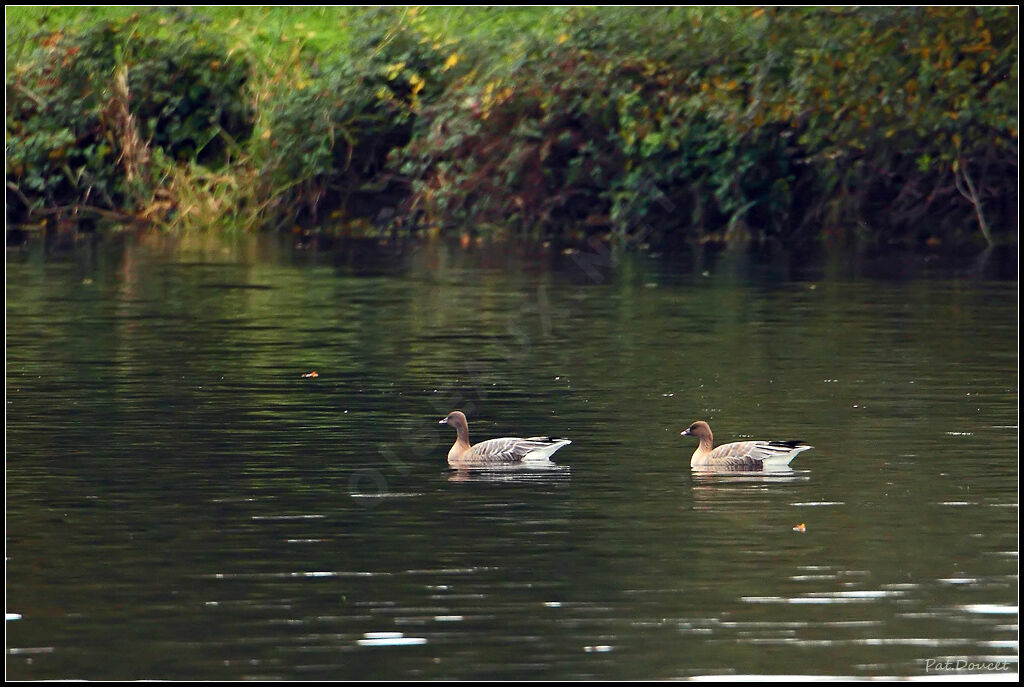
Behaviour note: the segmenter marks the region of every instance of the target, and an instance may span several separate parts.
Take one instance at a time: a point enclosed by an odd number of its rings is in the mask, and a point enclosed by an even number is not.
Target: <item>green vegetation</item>
[[[578,243],[593,236],[661,245],[699,240],[768,239],[790,243],[854,239],[911,246],[1015,243],[1017,220],[1017,11],[1015,7],[765,8],[118,8],[10,8],[7,14],[7,217],[16,224],[97,227],[107,218],[131,218],[167,228],[281,228],[338,233],[474,233],[486,237],[532,237]]]

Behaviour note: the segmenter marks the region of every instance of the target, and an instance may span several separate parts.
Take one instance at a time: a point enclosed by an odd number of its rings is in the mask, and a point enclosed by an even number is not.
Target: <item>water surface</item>
[[[6,498],[7,676],[14,679],[635,679],[772,673],[863,676],[936,674],[946,660],[982,664],[975,672],[1018,672],[1017,285],[975,265],[937,269],[917,260],[858,263],[746,254],[615,255],[506,249],[465,251],[435,245],[310,251],[264,239],[226,245],[196,238],[171,247],[156,238],[7,249]],[[511,435],[568,436],[574,443],[555,454],[559,469],[508,473],[450,473],[443,460],[455,434],[437,421],[455,407],[468,412],[472,440]],[[678,434],[694,419],[708,419],[718,440],[797,438],[813,444],[784,475],[698,475],[686,467],[695,442]]]

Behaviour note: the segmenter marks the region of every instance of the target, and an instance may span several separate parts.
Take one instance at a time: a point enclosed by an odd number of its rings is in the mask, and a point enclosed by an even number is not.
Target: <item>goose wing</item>
[[[530,437],[528,438],[500,438],[484,441],[474,445],[467,456],[470,462],[482,465],[506,465],[521,462],[532,454],[545,458],[569,441],[562,439],[552,439],[548,437]]]
[[[724,444],[714,449],[708,457],[709,463],[737,469],[761,469],[765,463],[787,463],[800,452],[813,447],[801,441],[748,441]]]

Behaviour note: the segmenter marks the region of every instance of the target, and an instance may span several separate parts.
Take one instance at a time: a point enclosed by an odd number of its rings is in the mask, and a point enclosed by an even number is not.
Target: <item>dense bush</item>
[[[608,135],[616,129],[615,101],[594,84],[600,80],[603,62],[586,55],[554,48],[535,58],[521,62],[506,73],[481,83],[469,76],[463,78],[440,100],[425,109],[418,121],[417,137],[401,155],[402,171],[415,180],[413,208],[429,219],[451,223],[484,224],[495,229],[531,231],[556,224],[572,224],[608,214],[601,193],[608,183],[607,173],[621,165],[622,155]]]
[[[931,235],[963,240],[966,234],[997,232],[1004,237],[1016,235],[1017,175],[1017,10],[1006,7],[823,8],[787,8],[762,15],[763,43],[780,65],[753,111],[756,118],[790,126],[820,180],[818,208],[854,218],[883,231],[890,239],[911,241]]]
[[[996,8],[786,9],[714,11],[668,8],[640,13],[582,12],[571,18],[559,42],[525,50],[505,71],[456,83],[444,99],[424,111],[403,163],[415,182],[411,207],[435,222],[454,226],[473,219],[531,232],[560,230],[571,222],[662,241],[739,232],[789,241],[818,238],[825,228],[868,225],[870,235],[910,243],[937,236],[957,240],[1013,236],[1016,228],[1016,34],[1011,10]]]
[[[298,88],[276,91],[266,104],[267,137],[253,147],[265,198],[269,198],[267,223],[319,223],[330,213],[352,217],[374,217],[383,209],[394,210],[407,193],[407,185],[397,182],[386,169],[389,153],[406,145],[412,136],[413,122],[424,101],[429,102],[445,89],[445,58],[432,40],[413,24],[401,24],[397,31],[390,15],[382,11],[357,19],[353,44],[345,52],[319,55],[309,77]]]
[[[732,90],[719,75],[702,73],[702,62],[720,66],[738,58],[731,42],[716,44],[689,11],[659,10],[638,25],[588,12],[574,17],[558,43],[531,47],[504,72],[492,73],[486,81],[468,78],[456,83],[445,98],[423,112],[415,138],[405,152],[403,170],[415,180],[412,207],[434,221],[455,224],[471,221],[536,233],[565,225],[657,240],[684,239],[720,228],[747,214],[775,230],[794,214],[793,191],[800,175],[791,138],[774,126],[740,133],[723,125],[721,112],[704,101],[705,76],[718,88]]]
[[[161,170],[153,166],[154,155],[175,159],[197,159],[209,164],[223,161],[227,145],[246,140],[252,130],[252,113],[246,93],[248,65],[208,39],[208,33],[193,23],[174,23],[173,30],[159,36],[140,31],[137,19],[96,25],[79,32],[49,34],[36,38],[31,57],[17,65],[7,79],[7,143],[8,219],[20,222],[37,215],[86,215],[95,210],[134,210],[150,199]]]
[[[554,237],[576,242],[593,234],[655,244],[741,237],[798,242],[845,236],[895,243],[991,243],[1017,239],[1017,9],[1012,7],[762,8],[620,8],[499,9],[351,8],[331,15],[349,39],[311,43],[284,37],[271,56],[254,54],[270,36],[225,48],[192,10],[156,10],[138,18],[38,36],[8,73],[8,213],[14,221],[91,209],[142,211],[148,218],[191,215],[199,222],[236,217],[242,226],[310,227],[356,220],[401,230],[429,227],[488,235]],[[530,30],[516,31],[509,17],[546,17]]]

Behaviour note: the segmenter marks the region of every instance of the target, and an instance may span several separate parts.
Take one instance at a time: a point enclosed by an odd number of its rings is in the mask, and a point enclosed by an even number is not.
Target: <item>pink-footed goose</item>
[[[546,437],[512,438],[497,438],[471,445],[469,441],[468,424],[465,414],[460,411],[453,411],[438,424],[448,424],[456,430],[458,437],[448,453],[448,463],[454,469],[474,469],[504,467],[519,465],[543,465],[549,463],[549,457],[560,448],[571,443],[569,439],[554,439]]]
[[[692,436],[698,438],[700,443],[692,455],[690,463],[691,468],[709,470],[754,471],[786,468],[793,459],[801,452],[813,447],[801,441],[745,441],[729,443],[713,448],[713,437],[710,426],[705,421],[697,421],[680,434],[684,436]]]

